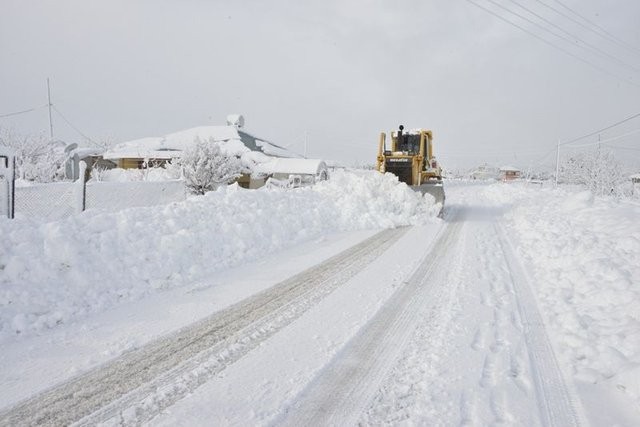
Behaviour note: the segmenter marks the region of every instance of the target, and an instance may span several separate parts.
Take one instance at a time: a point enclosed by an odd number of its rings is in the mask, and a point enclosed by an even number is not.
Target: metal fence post
[[[0,185],[5,188],[0,189],[0,215],[5,215],[10,219],[14,218],[15,210],[15,206],[14,202],[15,196],[15,152],[7,147],[0,147]]]
[[[87,165],[84,161],[80,161],[79,166],[79,174],[78,178],[76,182],[76,203],[75,212],[80,213],[84,211],[86,207],[86,179],[85,175],[87,167]]]

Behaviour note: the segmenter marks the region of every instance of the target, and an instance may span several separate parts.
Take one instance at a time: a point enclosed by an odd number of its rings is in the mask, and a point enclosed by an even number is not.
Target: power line
[[[636,129],[636,130],[620,135],[610,138],[602,140],[594,141],[594,142],[577,145],[573,145],[567,148],[579,148],[602,144],[609,142],[618,140],[637,133],[640,132],[640,129]]]
[[[545,153],[544,155],[537,160],[534,161],[533,165],[538,165],[542,163],[549,155],[556,151],[556,149],[554,148]]]
[[[608,142],[618,140],[637,133],[640,133],[640,129],[636,129],[634,130],[629,132],[618,136],[606,139],[599,142]]]
[[[588,19],[558,0],[553,0],[557,3],[570,12],[579,17],[592,26],[587,26],[549,5],[539,0],[535,0],[539,3],[561,15],[588,30],[628,50],[640,55],[640,50],[639,50],[630,44],[618,38],[600,26]],[[594,30],[594,27],[599,29],[600,32]]]
[[[636,72],[640,72],[640,68],[637,67],[601,49],[596,46],[569,32],[560,26],[549,20],[543,16],[513,0],[508,0],[512,3],[538,18],[544,22],[559,30],[570,37],[583,44],[585,46],[575,45],[586,50],[587,48],[593,52],[611,59],[620,64]],[[573,44],[572,40],[553,34]],[[549,32],[551,31],[537,24],[535,25]]]
[[[0,118],[4,118],[8,117],[13,116],[24,114],[38,110],[48,106],[48,104],[45,104],[40,106],[21,111],[14,112],[1,115],[0,114]]]
[[[568,43],[572,46],[574,46],[574,41],[553,31],[530,19],[498,3],[494,0],[486,0],[503,10],[515,16],[556,37]],[[591,47],[591,50],[603,56],[609,57],[635,71],[640,71],[635,67],[595,47]],[[528,11],[530,13],[548,22],[546,19],[515,2],[514,0],[509,0],[513,3]],[[628,79],[607,71],[608,73],[617,78]],[[578,38],[559,27],[564,32],[568,34],[572,37],[578,39]],[[577,45],[579,47],[586,49],[585,47]],[[586,42],[582,41],[583,43],[587,44]],[[602,68],[600,69],[604,70],[606,69]]]
[[[53,104],[52,106],[53,110],[58,114],[59,114],[62,119],[74,130],[80,135],[93,144],[98,147],[102,148],[100,145],[87,136],[71,123]]]
[[[640,153],[640,148],[626,147],[616,146],[607,144],[603,144],[610,148],[623,150],[634,151],[639,151]]]
[[[574,149],[587,147],[601,144],[603,142],[601,141],[594,141],[596,142],[592,142],[578,145],[573,145],[569,147],[566,148],[570,149]]]
[[[596,131],[590,133],[559,144],[557,145],[561,146],[573,143],[585,138],[595,135],[604,131],[615,127],[621,124],[629,121],[637,117],[640,117],[640,112],[613,124],[605,127]]]
[[[538,149],[516,150],[512,148],[506,148],[504,149],[482,150],[477,152],[461,151],[451,151],[443,150],[438,152],[439,155],[457,156],[461,155],[466,156],[480,156],[484,155],[505,154],[505,153],[511,155],[515,153],[520,154],[531,154],[540,153],[546,151],[543,149]]]
[[[617,75],[585,59],[557,45],[512,21],[481,5],[472,0],[468,0],[466,1],[503,21],[517,28],[534,37],[553,48],[562,52],[594,68],[619,80],[625,81],[627,83],[640,88],[640,85],[636,84],[634,81]],[[518,15],[517,13],[511,12],[513,14]]]

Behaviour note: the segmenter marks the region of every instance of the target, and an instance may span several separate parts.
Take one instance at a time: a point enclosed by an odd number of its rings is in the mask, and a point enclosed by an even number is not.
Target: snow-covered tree
[[[598,148],[594,150],[572,154],[561,163],[559,178],[561,182],[586,186],[594,195],[621,195],[621,185],[625,180],[620,164],[615,158],[612,152],[606,149]]]
[[[177,163],[181,167],[186,184],[194,193],[199,194],[214,190],[221,185],[228,184],[242,175],[243,171],[243,167],[239,157],[225,154],[214,140],[202,141],[197,138],[194,145],[184,151]]]
[[[64,175],[64,163],[65,159],[64,148],[64,143],[59,141],[52,142],[42,134],[25,136],[19,135],[8,129],[4,128],[0,128],[0,145],[6,146],[15,150],[16,160],[16,174],[19,179],[46,183],[62,179]]]

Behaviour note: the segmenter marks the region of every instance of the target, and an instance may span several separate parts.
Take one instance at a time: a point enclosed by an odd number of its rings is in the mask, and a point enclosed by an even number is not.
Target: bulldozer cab
[[[389,155],[392,152],[400,152],[406,155],[415,155],[420,153],[421,135],[413,133],[404,133],[404,126],[400,124],[399,130],[391,133],[392,139],[392,144],[391,151],[387,152]]]
[[[377,170],[383,173],[387,172],[396,175],[400,181],[405,183],[417,191],[433,195],[437,202],[444,205],[444,193],[442,185],[442,171],[433,154],[433,149],[432,145],[433,135],[431,131],[426,129],[415,129],[405,132],[404,126],[400,125],[398,130],[391,132],[391,145],[390,149],[385,145],[386,133],[380,133],[379,149],[377,159]]]
[[[420,153],[420,135],[410,134],[398,133],[397,137],[396,135],[397,140],[396,144],[397,150],[410,155],[414,155]]]

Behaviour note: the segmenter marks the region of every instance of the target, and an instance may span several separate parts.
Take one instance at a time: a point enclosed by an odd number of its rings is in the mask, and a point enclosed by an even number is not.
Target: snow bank
[[[259,174],[303,174],[315,176],[320,176],[323,172],[326,176],[328,173],[327,167],[324,161],[317,159],[274,158],[266,162],[256,165],[253,171]]]
[[[518,252],[529,265],[535,290],[561,358],[572,370],[577,380],[593,384],[611,382],[611,388],[627,394],[640,405],[640,272],[640,206],[637,202],[595,197],[588,191],[572,192],[562,189],[537,189],[515,185],[493,185],[484,192],[484,197],[502,203],[509,198],[514,207],[506,216]]]
[[[0,339],[27,335],[79,319],[89,314],[103,311],[121,302],[140,299],[149,294],[203,280],[215,272],[253,260],[271,252],[337,231],[394,227],[433,221],[437,211],[431,198],[424,198],[398,182],[395,177],[374,172],[362,173],[335,172],[331,179],[313,187],[286,191],[277,189],[246,190],[233,186],[182,202],[161,207],[134,208],[114,213],[90,211],[64,220],[42,224],[26,219],[0,220]]]
[[[92,179],[89,181],[112,182],[153,181],[155,182],[180,179],[180,171],[177,169],[158,167],[151,167],[144,169],[128,169],[116,168],[104,170],[92,170]]]

